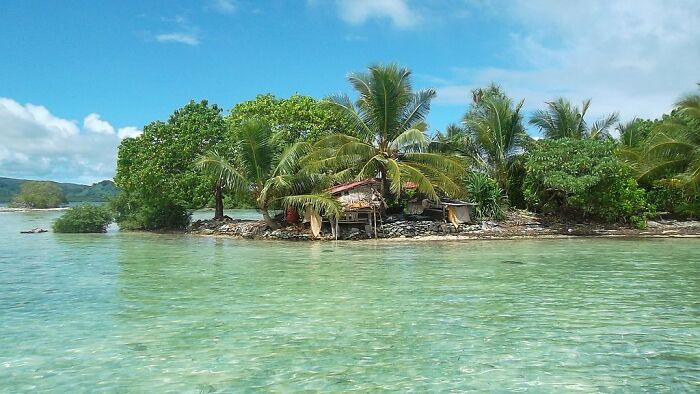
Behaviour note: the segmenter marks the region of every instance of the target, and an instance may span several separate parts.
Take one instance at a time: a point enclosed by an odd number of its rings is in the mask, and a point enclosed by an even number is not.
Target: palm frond
[[[416,185],[416,190],[426,195],[430,199],[437,199],[437,193],[430,179],[423,171],[405,162],[399,162],[397,165],[397,170],[404,176],[404,180],[397,176],[399,182],[410,181]],[[392,178],[392,192],[397,194],[400,192],[401,184],[397,186],[398,191],[394,191],[395,185],[394,187],[395,180]]]
[[[429,140],[425,133],[425,123],[419,123],[416,128],[412,128],[404,131],[391,141],[389,143],[389,149],[397,151],[413,150],[420,151],[425,150],[428,146],[430,141]]]
[[[247,121],[240,125],[236,131],[236,138],[239,145],[239,152],[243,164],[246,169],[246,174],[253,177],[257,183],[263,183],[272,168],[274,152],[271,145],[270,140],[272,133],[269,125],[263,121],[254,119]]]
[[[436,170],[436,171],[443,172],[456,177],[460,177],[465,175],[466,171],[463,160],[456,156],[446,155],[434,153],[405,153],[402,158],[408,161],[421,163],[430,166]]]
[[[301,141],[293,144],[285,149],[282,153],[279,159],[276,167],[272,174],[274,175],[285,174],[289,174],[294,172],[298,169],[301,159],[307,155],[308,155],[312,147],[308,142]]]
[[[225,158],[216,151],[208,151],[198,157],[195,162],[195,167],[212,175],[220,182],[223,187],[232,189],[238,191],[244,190],[248,187],[245,175]]]
[[[321,101],[321,105],[332,109],[339,115],[349,121],[353,127],[353,131],[356,135],[365,137],[373,135],[373,131],[368,125],[362,115],[358,111],[350,99],[347,95],[337,95],[333,96],[330,96]]]
[[[700,94],[691,94],[693,95],[688,95],[682,98],[676,102],[676,107],[680,109],[680,113],[700,123]]]
[[[285,196],[281,200],[282,205],[287,208],[294,208],[302,212],[308,209],[318,213],[323,216],[337,218],[342,214],[343,210],[342,206],[338,200],[329,194],[325,193],[319,193],[315,194],[306,194]]]
[[[451,176],[441,171],[437,171],[434,167],[416,162],[411,162],[410,165],[419,170],[429,179],[433,187],[443,191],[448,197],[459,198],[465,196],[465,192],[463,182],[459,180],[462,177],[457,177]]]
[[[398,129],[403,130],[414,128],[415,125],[419,123],[424,123],[430,108],[431,101],[438,95],[434,89],[424,89],[413,93],[407,105],[403,108],[403,112],[399,121],[400,125]]]
[[[612,113],[600,119],[595,121],[588,132],[589,138],[594,139],[603,139],[610,138],[610,128],[613,127],[616,122],[618,122],[619,117],[618,113]]]

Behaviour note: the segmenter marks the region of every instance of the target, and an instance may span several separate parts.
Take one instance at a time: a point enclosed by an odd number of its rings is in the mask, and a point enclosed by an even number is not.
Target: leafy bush
[[[20,187],[20,193],[13,199],[12,206],[26,208],[37,208],[41,209],[48,208],[55,208],[66,204],[67,200],[65,195],[59,186],[53,182],[31,181],[26,181]]]
[[[535,144],[526,161],[526,176],[524,186],[524,193],[527,201],[537,209],[545,211],[552,211],[577,217],[590,218],[607,222],[630,221],[639,227],[643,227],[647,213],[652,209],[646,201],[644,190],[638,186],[629,169],[615,154],[615,145],[611,142],[586,139],[578,140],[565,138],[557,140],[543,140]]]
[[[497,183],[486,175],[481,173],[471,173],[466,180],[466,189],[472,203],[474,203],[474,213],[480,219],[489,219],[500,220],[505,217],[503,208],[507,200]]]
[[[680,182],[670,179],[663,179],[655,182],[647,194],[649,203],[654,206],[657,211],[670,212],[673,216],[681,218],[697,218],[700,214],[700,195],[688,191]]]
[[[146,205],[139,200],[125,193],[121,194],[110,200],[109,204],[115,215],[115,220],[119,226],[120,230],[134,231],[139,230],[174,229],[179,229],[184,228],[190,223],[191,215],[188,209],[182,204],[173,203],[170,199],[156,200],[150,200]]]
[[[507,194],[507,199],[510,206],[523,209],[527,206],[523,192],[523,186],[526,173],[525,166],[525,155],[519,155],[513,159],[509,165],[508,171]]]
[[[87,204],[83,204],[69,209],[59,218],[53,224],[53,231],[59,233],[102,233],[106,232],[107,227],[112,221],[112,213],[107,207]]]

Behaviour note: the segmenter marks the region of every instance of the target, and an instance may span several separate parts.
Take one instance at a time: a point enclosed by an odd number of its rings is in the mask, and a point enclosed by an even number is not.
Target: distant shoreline
[[[47,208],[16,208],[4,207],[0,207],[0,213],[19,212],[35,212],[58,211],[63,211],[68,209],[69,207]]]

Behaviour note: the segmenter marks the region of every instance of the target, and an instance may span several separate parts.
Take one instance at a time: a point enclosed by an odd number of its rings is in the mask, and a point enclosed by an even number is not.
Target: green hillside
[[[91,185],[85,185],[69,183],[63,183],[51,182],[57,184],[63,191],[67,198],[71,202],[88,202],[105,201],[112,196],[117,194],[118,190],[114,183],[110,180],[105,180]],[[21,184],[28,180],[0,177],[0,203],[9,203],[15,195],[19,193]]]

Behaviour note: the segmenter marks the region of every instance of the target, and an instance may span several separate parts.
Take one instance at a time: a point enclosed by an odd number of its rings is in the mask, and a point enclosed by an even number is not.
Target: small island
[[[425,120],[437,91],[430,89],[413,90],[410,70],[395,64],[379,64],[347,77],[357,97],[340,94],[318,100],[298,94],[285,99],[266,94],[235,105],[224,118],[221,107],[206,101],[191,102],[174,112],[168,120],[147,124],[139,137],[124,139],[120,145],[115,182],[123,192],[110,203],[120,230],[173,231],[257,239],[329,240],[383,238],[460,239],[574,236],[692,236],[700,234],[698,223],[693,220],[700,214],[698,140],[700,93],[680,98],[672,112],[660,119],[620,122],[615,112],[593,120],[587,115],[592,100],[576,105],[564,98],[555,98],[530,116],[523,113],[523,101],[514,100],[496,83],[472,91],[472,102],[462,119],[441,131],[431,132]],[[261,221],[235,220],[224,216],[224,208],[255,208],[261,215]],[[214,208],[212,220],[190,222],[191,210],[209,206]],[[545,138],[537,139],[527,133],[528,124]]]

